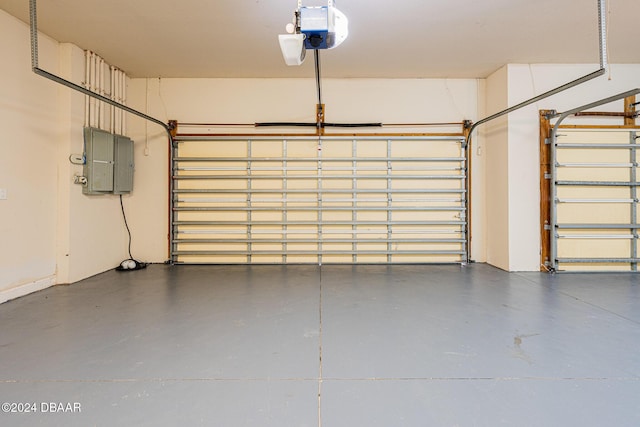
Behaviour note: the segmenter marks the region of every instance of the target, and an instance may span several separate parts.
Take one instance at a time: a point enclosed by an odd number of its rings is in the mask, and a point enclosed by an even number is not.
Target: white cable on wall
[[[112,89],[114,100],[119,103],[118,88],[118,72],[117,68],[114,67],[114,80]],[[114,127],[113,133],[117,132],[118,127],[119,123],[118,124],[119,118],[119,114],[118,112],[114,112],[114,122],[113,129]]]
[[[109,94],[109,98],[113,101],[115,101],[115,97],[113,87],[114,89],[115,73],[115,67],[110,65],[110,77]],[[116,110],[115,112],[115,107],[111,106],[110,111],[110,122],[109,120],[110,128],[110,133],[114,133],[115,128],[114,125]]]
[[[126,105],[127,101],[126,96],[126,76],[124,72],[120,71],[121,77],[122,83],[121,81],[122,100],[121,104]],[[121,119],[121,133],[123,136],[126,132],[126,122],[125,120],[126,116],[124,111],[120,109]]]
[[[94,90],[94,56],[93,52],[89,52],[89,74],[88,76],[89,90],[93,92]],[[95,103],[95,99],[91,97],[89,108],[89,126],[94,126],[94,116],[93,118]]]
[[[98,83],[97,90],[99,94],[104,96],[104,61],[100,56],[98,63]],[[104,129],[104,106],[102,102],[98,100],[98,128]]]
[[[610,58],[609,40],[610,18],[611,16],[611,4],[609,0],[606,0],[607,9],[606,18],[605,17],[606,23],[606,50],[608,53],[608,55]],[[608,80],[611,81],[612,79],[611,63],[609,60],[608,65]]]
[[[122,85],[123,81],[122,78],[123,74],[121,70],[118,70],[118,82],[119,98],[119,102],[124,105],[123,92],[122,93],[123,88]],[[123,123],[124,115],[122,111],[120,111],[119,114],[120,116],[118,133],[123,134]]]
[[[114,89],[116,102],[121,103],[120,92],[120,80],[119,71],[117,68],[115,71]],[[116,112],[116,116],[114,132],[117,133],[119,132],[120,128],[121,115],[120,112]]]
[[[93,54],[92,65],[92,91],[97,92],[98,70],[98,56],[95,54]],[[94,99],[92,109],[92,127],[98,127],[97,112],[98,105],[98,101]]]
[[[147,77],[145,80],[145,108],[144,112],[148,114],[149,110],[149,80]],[[149,141],[148,122],[145,122],[145,139],[144,156],[148,156],[150,151],[149,148]]]
[[[89,51],[85,51],[85,74],[84,78],[83,85],[86,89],[89,89],[89,84],[88,80],[89,72]],[[85,115],[84,126],[87,127],[89,126],[89,119],[90,101],[90,97],[87,95],[85,95]]]
[[[122,98],[122,74],[119,69],[117,73],[118,87],[117,85],[118,91],[118,102],[122,104],[123,103]],[[122,115],[120,111],[119,114],[119,119],[118,121],[119,125],[117,131],[118,133],[122,134]]]
[[[116,101],[119,103],[123,103],[121,102],[120,89],[120,72],[117,68],[115,71],[115,85],[114,89],[116,94]],[[116,126],[114,132],[118,133],[120,132],[121,122],[121,115],[119,111],[115,114],[117,115],[116,120]]]

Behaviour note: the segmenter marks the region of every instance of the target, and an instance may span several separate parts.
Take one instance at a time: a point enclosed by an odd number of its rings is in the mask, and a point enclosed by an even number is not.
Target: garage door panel
[[[579,223],[586,224],[603,222],[617,224],[628,224],[631,220],[629,211],[625,209],[617,208],[610,203],[559,203],[557,209],[559,217],[571,219],[572,223]]]
[[[174,150],[173,261],[180,263],[329,263],[466,262],[466,164],[463,136],[446,138],[382,138],[264,139],[258,138],[241,141],[178,138]]]
[[[562,271],[637,271],[638,255],[638,186],[637,139],[635,130],[605,130],[596,128],[589,130],[563,130],[555,139],[552,151],[554,157],[552,191],[552,228],[551,249],[555,267]]]

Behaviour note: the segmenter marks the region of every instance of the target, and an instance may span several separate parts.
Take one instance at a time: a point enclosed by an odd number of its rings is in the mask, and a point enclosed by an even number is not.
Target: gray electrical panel
[[[114,183],[113,193],[117,194],[130,193],[133,189],[133,176],[134,166],[133,162],[134,150],[133,142],[130,138],[118,135],[115,135],[115,146]]]
[[[127,137],[110,133],[96,128],[84,128],[85,146],[85,160],[83,174],[87,181],[83,189],[84,194],[120,194],[132,192],[133,187],[133,141]]]

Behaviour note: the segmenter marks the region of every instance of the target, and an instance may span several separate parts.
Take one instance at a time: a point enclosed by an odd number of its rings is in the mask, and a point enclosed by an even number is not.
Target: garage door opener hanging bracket
[[[41,76],[101,101],[151,122],[159,125],[165,129],[169,138],[172,139],[171,128],[169,125],[151,116],[108,98],[58,76],[39,68],[37,16],[37,0],[30,0],[30,16],[31,48],[32,71]]]

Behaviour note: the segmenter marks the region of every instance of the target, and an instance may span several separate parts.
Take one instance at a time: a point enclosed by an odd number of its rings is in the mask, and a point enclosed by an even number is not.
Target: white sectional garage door
[[[254,137],[248,138],[226,137],[178,136],[174,144],[173,162],[172,261],[178,263],[233,264],[284,263],[461,263],[467,260],[467,162],[463,136],[379,137]]]

